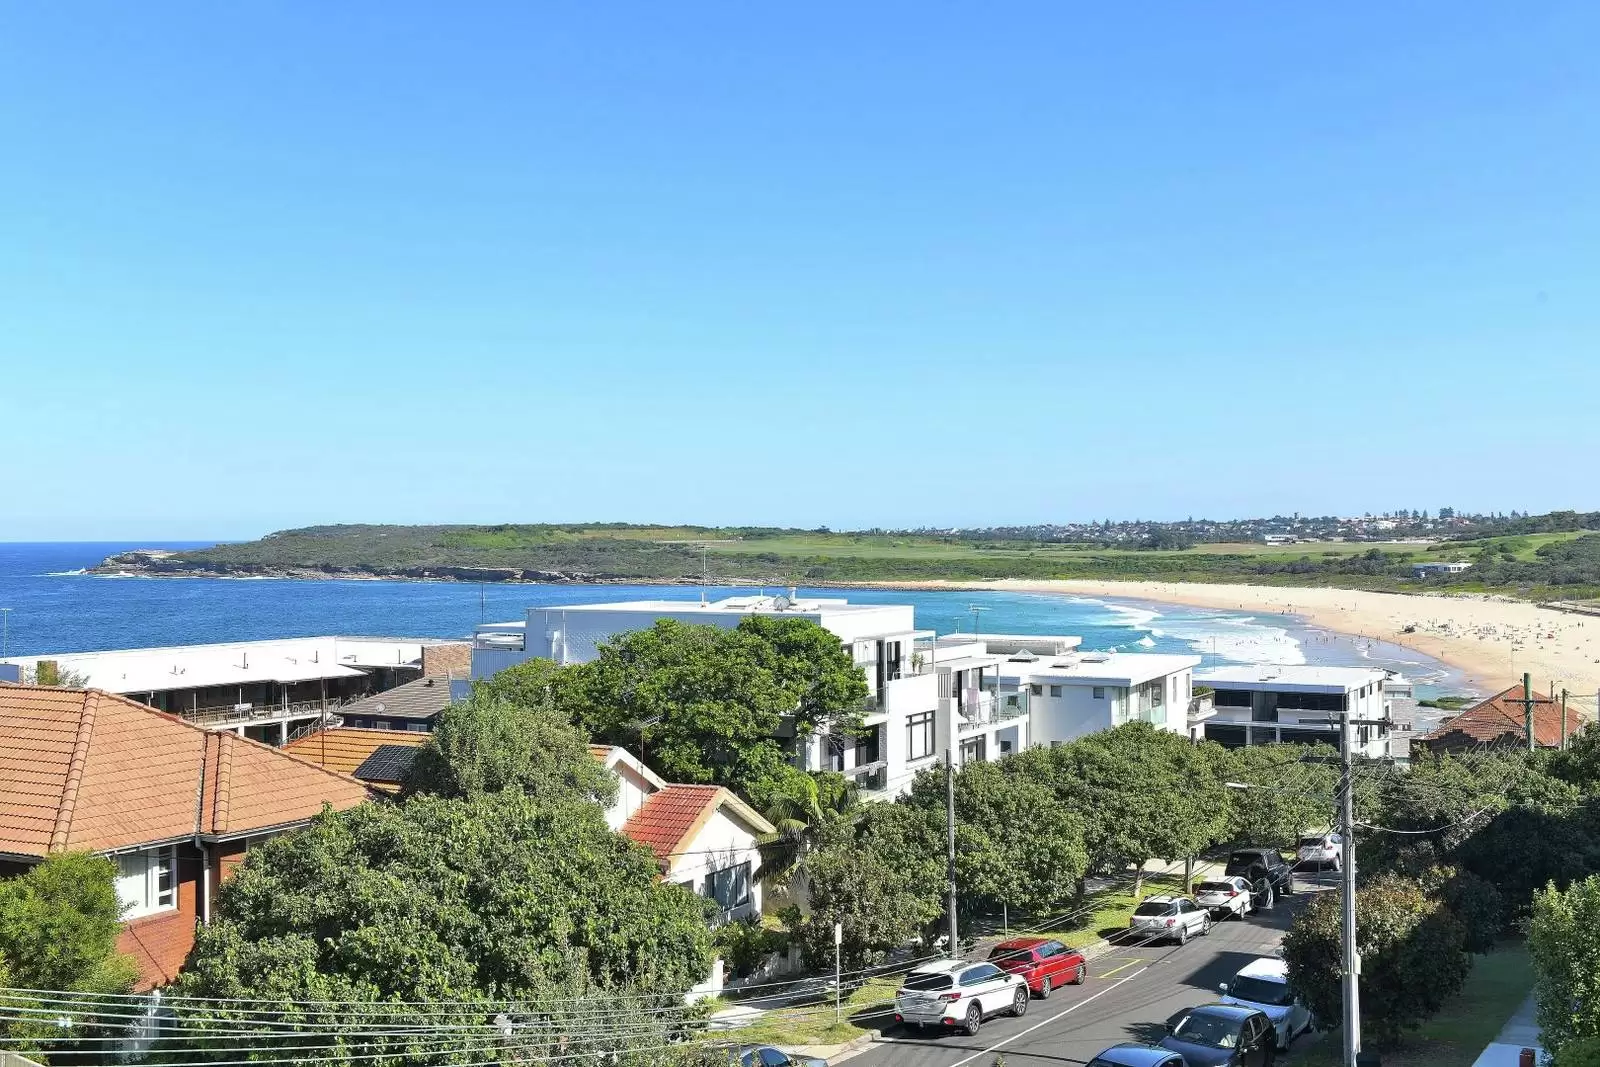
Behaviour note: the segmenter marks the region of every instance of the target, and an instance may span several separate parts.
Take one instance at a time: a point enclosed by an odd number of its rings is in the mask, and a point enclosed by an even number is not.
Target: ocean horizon
[[[4,650],[14,656],[338,634],[465,639],[478,623],[520,619],[527,607],[637,599],[696,599],[750,593],[752,587],[619,584],[472,583],[370,579],[192,578],[90,575],[84,572],[112,554],[135,549],[185,549],[213,542],[101,542],[0,543],[0,605],[5,611]],[[911,603],[919,626],[942,634],[962,632],[1069,634],[1081,637],[1086,650],[1196,653],[1204,666],[1233,663],[1370,665],[1398,671],[1417,681],[1419,695],[1467,692],[1462,672],[1406,647],[1330,632],[1293,616],[1192,607],[1127,598],[994,591],[802,587],[804,594],[843,597],[862,603]]]

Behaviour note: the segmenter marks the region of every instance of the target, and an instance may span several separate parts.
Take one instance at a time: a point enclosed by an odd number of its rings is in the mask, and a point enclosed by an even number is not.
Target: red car
[[[1037,937],[1020,937],[1001,943],[991,951],[988,961],[1007,971],[1023,977],[1029,989],[1041,999],[1048,997],[1054,987],[1064,984],[1082,984],[1086,974],[1086,961],[1082,954],[1057,940]]]

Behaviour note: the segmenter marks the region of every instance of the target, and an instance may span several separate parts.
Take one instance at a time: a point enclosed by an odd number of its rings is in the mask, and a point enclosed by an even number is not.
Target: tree
[[[1562,888],[1600,866],[1600,846],[1585,832],[1578,818],[1520,804],[1496,815],[1460,845],[1455,854],[1457,864],[1491,882],[1501,893],[1507,924],[1525,919],[1538,887],[1551,883]]]
[[[1590,723],[1572,735],[1569,739],[1567,748],[1552,755],[1549,766],[1550,773],[1575,786],[1590,795],[1600,794],[1600,724]]]
[[[1570,1043],[1600,1038],[1600,875],[1591,875],[1563,890],[1551,885],[1534,895],[1528,942],[1534,969],[1537,1012],[1543,1045],[1560,1056]]]
[[[430,793],[445,797],[472,798],[514,787],[547,804],[583,801],[609,807],[618,794],[617,776],[602,767],[589,751],[586,737],[554,709],[511,702],[478,688],[467,701],[446,707],[427,743],[418,749],[406,785],[406,793]]]
[[[317,816],[307,828],[253,850],[217,895],[213,922],[201,928],[178,992],[185,996],[246,999],[284,1005],[307,1029],[325,1031],[396,1011],[382,1005],[439,1001],[552,1005],[579,997],[615,1000],[624,989],[639,1008],[678,1006],[683,991],[706,975],[710,957],[706,902],[680,886],[663,882],[653,853],[606,828],[601,809],[592,804],[541,805],[515,789],[464,800],[418,794],[400,805],[369,804]],[[348,1006],[322,1013],[311,1001],[371,1003],[370,1015]]]
[[[1393,1044],[1401,1033],[1436,1013],[1447,998],[1460,990],[1470,966],[1463,929],[1458,921],[1416,881],[1386,873],[1363,885],[1357,892],[1357,946],[1362,958],[1361,999],[1363,1029],[1381,1044]],[[1342,962],[1340,902],[1335,894],[1321,894],[1297,915],[1283,941],[1283,955],[1288,967],[1290,984],[1301,993],[1312,1013],[1324,1019],[1340,1019]]]
[[[1050,787],[1004,770],[998,763],[980,762],[965,765],[955,776],[956,850],[956,879],[959,897],[966,910],[994,910],[1000,907],[1039,914],[1067,902],[1087,867],[1083,819],[1064,806]],[[918,774],[906,803],[922,812],[928,825],[944,826],[947,793],[943,769]]]
[[[772,778],[786,776],[792,746],[778,737],[787,722],[798,737],[821,725],[847,730],[859,721],[860,707],[838,707],[835,701],[854,698],[857,688],[841,676],[860,668],[841,669],[839,640],[806,620],[786,619],[782,626],[746,625],[733,629],[660,620],[651,629],[629,632],[600,645],[596,660],[565,669],[553,692],[558,706],[599,741],[637,748],[643,760],[664,777],[674,781],[728,785],[759,803],[763,790],[772,790]]]
[[[23,684],[69,689],[82,689],[88,687],[88,675],[61,666],[54,660],[40,660],[33,669],[25,669],[21,672]]]
[[[1194,745],[1183,735],[1161,730],[1145,722],[1133,722],[1054,748],[1028,750],[1007,762],[1008,770],[1050,785],[1065,806],[1083,818],[1089,871],[1119,871],[1132,863],[1138,892],[1144,865],[1152,858],[1175,860],[1194,856],[1225,833],[1229,808],[1220,768],[1222,749],[1214,744]]]
[[[1290,846],[1305,832],[1331,825],[1338,774],[1337,767],[1319,760],[1336,758],[1337,753],[1329,746],[1272,745],[1247,746],[1227,751],[1220,761],[1228,781],[1249,787],[1229,790],[1228,834],[1234,841],[1267,846]]]
[[[833,923],[842,924],[842,960],[845,968],[856,972],[881,960],[883,953],[919,935],[942,913],[945,859],[939,836],[923,812],[906,804],[868,805],[857,823],[834,826],[819,846],[801,861],[800,867],[809,900],[810,915],[796,932],[810,965],[822,968],[833,964]]]
[[[564,669],[552,660],[535,657],[502,669],[488,678],[475,683],[474,689],[495,698],[527,708],[551,707],[559,703],[555,694],[564,677]]]
[[[71,991],[91,998],[129,993],[139,975],[134,960],[116,951],[122,908],[115,891],[116,867],[106,858],[82,852],[53,854],[18,876],[0,881],[0,987]],[[46,1024],[18,1021],[10,1024],[0,1021],[0,1034],[8,1034],[35,1050],[66,1050],[53,1023]],[[60,1009],[17,994],[0,997],[0,1015],[26,1018],[40,1007],[52,1007],[51,1019]],[[77,1018],[76,1034],[94,1033],[94,1020]]]

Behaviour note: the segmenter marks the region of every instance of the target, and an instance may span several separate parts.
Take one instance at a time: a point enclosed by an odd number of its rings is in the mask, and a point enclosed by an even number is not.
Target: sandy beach
[[[1391,594],[1342,589],[1134,581],[1058,580],[1001,580],[989,582],[915,582],[924,588],[962,588],[1093,596],[1116,596],[1210,608],[1292,614],[1331,631],[1380,639],[1413,648],[1461,669],[1475,687],[1490,693],[1520,682],[1522,673],[1531,672],[1537,691],[1570,689],[1577,706],[1593,714],[1600,685],[1600,618],[1565,613],[1518,601],[1482,596],[1432,596]]]

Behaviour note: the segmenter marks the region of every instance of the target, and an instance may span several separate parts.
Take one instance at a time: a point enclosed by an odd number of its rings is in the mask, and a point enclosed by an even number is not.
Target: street
[[[985,1024],[976,1039],[960,1034],[916,1036],[897,1028],[889,1031],[883,1040],[848,1058],[853,1067],[988,1067],[1001,1054],[1007,1066],[1083,1065],[1102,1049],[1122,1041],[1156,1042],[1164,1035],[1164,1020],[1183,1008],[1218,999],[1218,988],[1254,957],[1274,954],[1293,914],[1310,893],[1337,888],[1336,874],[1297,874],[1299,893],[1270,912],[1216,924],[1207,936],[1192,940],[1187,946],[1149,945],[1114,950],[1092,961],[1085,985],[1060,987],[1048,1000],[1033,999],[1024,1018],[996,1017]],[[1311,1038],[1301,1037],[1290,1050],[1291,1063],[1295,1049]]]

